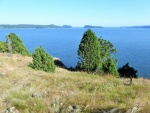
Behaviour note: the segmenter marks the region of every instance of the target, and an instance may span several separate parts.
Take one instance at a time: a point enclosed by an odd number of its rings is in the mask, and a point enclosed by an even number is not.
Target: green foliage
[[[12,53],[17,54],[15,53],[19,53],[25,56],[30,56],[30,54],[27,49],[24,45],[22,41],[16,34],[12,33],[10,33],[10,34],[6,36],[6,41],[7,43],[11,43],[12,49]]]
[[[101,37],[98,39],[94,32],[88,29],[84,34],[79,46],[78,52],[79,60],[80,60],[77,65],[77,68],[84,71],[91,72],[102,73],[106,73],[115,75],[119,75],[118,74],[116,67],[117,61],[118,60],[114,59],[113,54],[117,52],[113,45],[110,41],[107,41],[101,38]]]
[[[80,60],[77,65],[77,68],[84,71],[90,72],[94,72],[99,71],[101,70],[100,57],[99,44],[98,39],[94,32],[92,32],[89,28],[84,34],[79,46],[78,51],[79,60]]]
[[[110,58],[108,59],[104,62],[103,63],[103,69],[104,73],[108,73],[113,75],[118,76],[118,72],[116,66],[116,60],[112,59],[114,58]]]
[[[38,49],[37,47],[32,55],[33,61],[32,65],[31,63],[30,66],[31,67],[34,69],[41,70],[48,72],[54,72],[55,71],[55,67],[54,60],[52,57],[53,56],[51,56],[47,53],[46,53],[42,47],[38,47]]]
[[[127,63],[122,67],[118,69],[118,70],[120,77],[125,77],[129,78],[130,77],[137,78],[139,76],[136,75],[137,71],[138,70],[136,70],[132,67],[129,66],[129,63]]]
[[[0,40],[0,52],[7,52],[7,44],[5,42],[1,42]]]
[[[117,61],[118,60],[114,59],[113,54],[115,54],[117,52],[116,48],[114,48],[113,44],[109,41],[102,39],[102,37],[101,37],[98,39],[100,44],[99,46],[100,48],[100,54],[103,70],[104,73],[110,73],[108,74],[118,75],[118,72],[116,67],[117,63]]]

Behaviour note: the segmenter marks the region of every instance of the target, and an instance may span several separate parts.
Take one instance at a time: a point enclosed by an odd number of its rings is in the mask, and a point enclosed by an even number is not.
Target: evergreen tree
[[[53,56],[51,56],[47,53],[45,51],[42,47],[39,47],[35,49],[33,55],[32,53],[33,63],[32,62],[29,66],[33,68],[33,69],[42,70],[48,72],[54,72],[55,71],[55,67],[54,60],[52,57]]]
[[[7,44],[5,42],[1,42],[0,40],[0,52],[7,52],[8,51],[7,48]]]
[[[136,70],[132,67],[129,66],[129,63],[126,63],[125,65],[118,69],[118,70],[120,77],[125,77],[130,78],[130,77],[134,78],[138,78],[137,74],[137,70]]]
[[[78,51],[79,61],[77,65],[77,68],[84,71],[90,72],[103,73],[112,74],[117,76],[118,74],[117,68],[116,67],[117,61],[118,60],[114,59],[113,54],[117,52],[113,45],[110,41],[107,41],[101,38],[101,37],[98,39],[94,32],[92,32],[89,28],[84,34],[82,39],[81,40]]]
[[[10,34],[6,36],[6,40],[7,38],[6,42],[11,44],[12,52],[12,53],[17,54],[15,53],[19,53],[25,56],[30,56],[30,54],[27,49],[24,45],[22,41],[16,34],[12,33],[10,33]],[[8,48],[10,48],[9,46]]]
[[[82,39],[81,40],[80,45],[79,43],[78,53],[79,63],[78,61],[77,67],[78,69],[89,72],[100,72],[101,70],[100,54],[99,47],[99,42],[97,37],[94,32],[92,32],[89,28],[84,34]]]
[[[117,61],[118,60],[114,59],[113,53],[114,55],[117,51],[116,48],[114,48],[113,44],[109,41],[102,39],[102,37],[101,37],[98,39],[100,44],[99,46],[100,50],[100,55],[102,64],[103,72],[106,73],[113,74],[114,75],[118,75],[118,72],[116,67],[117,63]]]

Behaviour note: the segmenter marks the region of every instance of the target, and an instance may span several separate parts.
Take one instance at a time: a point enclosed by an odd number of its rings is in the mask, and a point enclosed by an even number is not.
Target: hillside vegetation
[[[55,73],[46,73],[48,72],[34,70],[28,66],[32,61],[32,57],[22,56],[17,54],[10,57],[5,53],[0,53],[0,90],[1,94],[0,95],[0,112],[3,113],[9,108],[14,107],[21,113],[52,113],[56,112],[57,113],[65,113],[70,112],[74,113],[73,110],[78,109],[77,113],[81,112],[90,113],[103,113],[102,111],[116,110],[116,113],[123,113],[133,109],[136,105],[141,113],[150,113],[150,80],[141,78],[133,79],[133,84],[128,86],[123,84],[123,80],[110,75],[102,76],[90,74],[83,72],[73,72],[57,67]]]

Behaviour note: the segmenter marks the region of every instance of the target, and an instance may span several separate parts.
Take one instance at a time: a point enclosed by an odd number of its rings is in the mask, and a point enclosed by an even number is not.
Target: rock
[[[126,112],[118,108],[114,108],[109,110],[105,110],[100,107],[99,111],[97,112],[100,113],[124,113]],[[131,113],[130,111],[129,113]]]
[[[8,109],[4,112],[7,113],[19,113],[19,111],[14,107],[12,107]]]
[[[2,77],[6,76],[6,73],[0,73],[1,78]]]
[[[73,108],[72,106],[68,106],[67,111],[70,112],[74,109]]]
[[[51,107],[54,108],[55,108],[57,103],[56,99],[54,99],[53,101],[52,99]]]
[[[101,110],[97,113],[108,113],[103,110]]]
[[[51,105],[50,112],[55,113],[61,113],[63,109],[63,103],[59,100],[61,99],[56,99],[56,98],[52,100]]]
[[[131,85],[132,83],[132,78],[126,78],[125,80],[124,78],[123,84],[126,85]]]
[[[118,108],[113,108],[115,109],[110,110],[109,113],[119,113],[118,109],[119,110]]]
[[[33,98],[37,98],[41,97],[41,93],[33,93],[32,96]]]
[[[54,60],[55,65],[59,67],[64,68],[66,67],[62,62],[60,59],[55,57]]]
[[[63,106],[63,103],[60,103],[60,106]]]
[[[80,113],[81,111],[78,105],[77,106],[73,105],[74,106],[68,106],[67,110],[68,112],[69,113]]]
[[[137,113],[140,109],[138,104],[136,104],[133,108],[131,113]]]
[[[45,94],[47,94],[47,91],[44,91]]]
[[[10,109],[9,107],[9,112],[13,112],[17,109],[15,107],[11,107]]]
[[[132,111],[132,109],[130,109],[125,113],[131,113]]]
[[[136,104],[133,108],[128,110],[126,113],[138,113],[140,111],[139,104]]]
[[[9,111],[7,110],[3,113],[9,113]]]
[[[77,106],[73,105],[72,107],[73,109],[77,109]]]

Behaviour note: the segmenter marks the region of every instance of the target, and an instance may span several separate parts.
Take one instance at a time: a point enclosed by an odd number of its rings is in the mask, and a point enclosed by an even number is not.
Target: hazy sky
[[[87,24],[94,25],[98,25],[107,27],[108,26],[112,27],[113,26],[122,26],[143,25],[150,25],[150,0],[0,0],[0,24],[54,24],[59,25],[68,24],[76,27],[78,26],[82,26]]]

